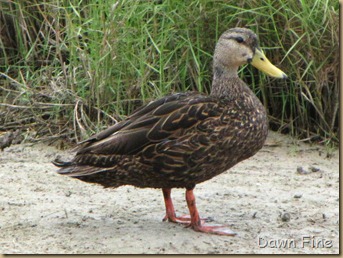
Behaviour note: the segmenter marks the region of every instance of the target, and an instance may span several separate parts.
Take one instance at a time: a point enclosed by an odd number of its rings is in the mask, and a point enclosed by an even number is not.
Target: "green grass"
[[[274,80],[248,66],[239,72],[268,109],[271,128],[309,140],[320,141],[326,144],[338,141],[338,89],[339,85],[338,24],[339,3],[325,0],[290,1],[268,0],[263,2],[253,1],[221,1],[217,0],[179,1],[174,0],[156,1],[150,0],[138,1],[122,0],[117,2],[109,1],[69,1],[65,0],[25,1],[4,2],[0,11],[0,28],[0,130],[8,130],[24,126],[33,138],[62,138],[79,140],[123,118],[144,102],[175,92],[194,90],[208,93],[211,87],[212,73],[212,55],[216,41],[222,32],[229,28],[237,26],[247,26],[258,34],[261,44],[270,60],[287,73],[290,79],[286,81]],[[18,116],[28,120],[19,124]]]

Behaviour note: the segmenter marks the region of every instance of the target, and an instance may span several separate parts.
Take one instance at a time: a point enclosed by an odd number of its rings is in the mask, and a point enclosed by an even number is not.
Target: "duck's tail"
[[[123,184],[120,180],[116,180],[115,169],[111,167],[99,167],[88,165],[83,165],[77,164],[72,161],[62,161],[59,157],[52,161],[55,166],[59,167],[57,173],[63,175],[78,179],[85,182],[99,184],[105,187],[117,187]]]
[[[73,175],[71,175],[75,170],[76,166],[73,162],[69,161],[63,161],[59,158],[61,157],[57,157],[56,159],[51,162],[56,166],[60,168],[57,172],[57,173],[66,175],[71,176]]]
[[[56,159],[51,162],[56,166],[60,168],[57,172],[59,174],[68,176],[73,177],[82,177],[91,175],[96,173],[108,171],[112,169],[107,167],[100,168],[95,166],[85,165],[76,164],[75,162],[71,161],[62,161],[59,156]]]
[[[58,167],[67,167],[72,165],[73,163],[69,161],[69,162],[62,161],[60,158],[61,157],[57,157],[56,159],[52,161],[53,164]]]

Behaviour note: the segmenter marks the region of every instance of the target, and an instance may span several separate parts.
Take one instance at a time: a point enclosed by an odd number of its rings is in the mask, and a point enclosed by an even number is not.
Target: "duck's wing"
[[[141,117],[145,116],[150,113],[157,108],[167,103],[178,101],[190,96],[191,95],[199,95],[191,92],[189,93],[179,93],[167,96],[157,100],[149,102],[148,104],[142,106],[137,109],[126,119],[113,125],[97,134],[96,134],[85,140],[78,143],[79,145],[79,149],[81,149],[81,146],[85,146],[85,143],[91,143],[99,141],[106,138],[120,130],[128,126],[138,120],[139,122]]]
[[[217,98],[193,93],[187,93],[183,94],[175,94],[152,102],[141,108],[135,112],[125,120],[92,137],[83,143],[78,150],[74,158],[70,161],[66,162],[56,159],[53,163],[61,169],[57,173],[73,176],[85,176],[110,170],[119,162],[125,159],[133,158],[138,155],[152,166],[157,166],[156,170],[170,171],[173,167],[179,171],[183,171],[188,169],[188,165],[179,160],[182,153],[190,156],[194,152],[200,155],[208,150],[208,142],[212,132],[208,132],[209,128],[212,128],[211,123],[221,123],[224,106]],[[173,157],[173,162],[165,160],[168,155]],[[178,163],[182,162],[182,168]],[[156,155],[163,153],[167,155]],[[166,164],[161,166],[161,162]],[[193,159],[198,160],[195,156]]]
[[[178,94],[174,94],[152,102],[144,106],[135,112],[125,120],[84,141],[77,151],[77,155],[88,154],[123,155],[134,155],[148,145],[180,137],[184,131],[199,123],[208,117],[220,115],[216,110],[216,101],[211,97],[193,93],[182,93]]]

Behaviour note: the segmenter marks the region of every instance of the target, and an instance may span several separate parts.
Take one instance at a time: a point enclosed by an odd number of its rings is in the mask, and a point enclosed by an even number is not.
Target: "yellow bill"
[[[287,75],[281,70],[272,64],[267,58],[264,54],[262,50],[256,47],[255,54],[251,63],[253,66],[260,70],[268,75],[273,77],[286,79],[287,77]]]

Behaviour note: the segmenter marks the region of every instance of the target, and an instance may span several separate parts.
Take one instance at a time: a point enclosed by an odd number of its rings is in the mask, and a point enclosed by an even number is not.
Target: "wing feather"
[[[214,105],[217,105],[215,98],[194,93],[180,93],[174,94],[152,102],[140,108],[125,120],[86,140],[78,150],[77,155],[90,154],[123,155],[134,155],[150,144],[156,144],[168,140],[175,139],[183,134],[181,132],[198,129],[196,125],[202,122],[208,117],[221,115],[211,111]]]

